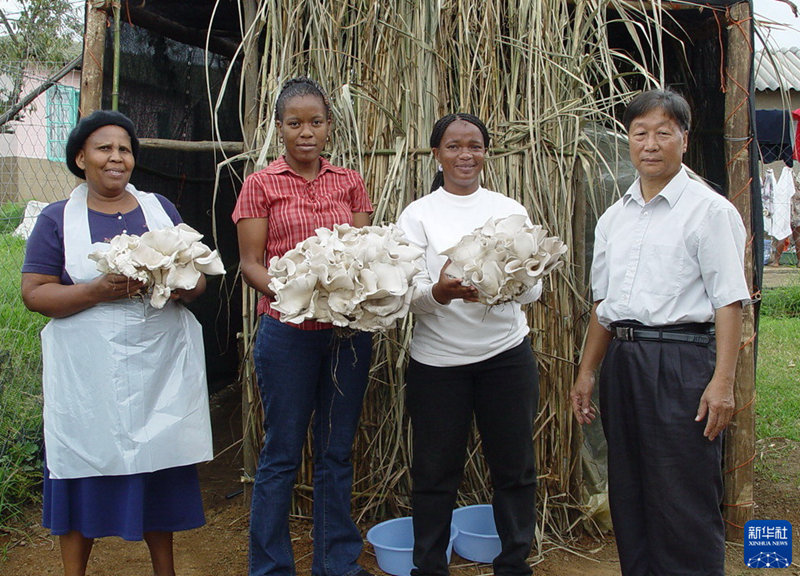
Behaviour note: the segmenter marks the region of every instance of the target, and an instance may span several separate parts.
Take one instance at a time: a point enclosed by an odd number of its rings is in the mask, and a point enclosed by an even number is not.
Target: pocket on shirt
[[[680,245],[660,244],[648,244],[643,247],[641,255],[639,277],[646,291],[655,294],[677,296],[681,288],[687,255],[684,246]]]

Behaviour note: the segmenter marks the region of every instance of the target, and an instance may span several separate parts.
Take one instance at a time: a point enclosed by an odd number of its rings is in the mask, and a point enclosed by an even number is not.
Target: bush
[[[800,284],[791,285],[767,289],[763,291],[760,313],[764,315],[776,318],[783,318],[800,317]]]

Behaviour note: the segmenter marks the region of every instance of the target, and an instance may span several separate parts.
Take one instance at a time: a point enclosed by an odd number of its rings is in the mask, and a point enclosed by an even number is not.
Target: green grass
[[[800,442],[800,317],[777,317],[762,315],[760,320],[758,354],[756,376],[756,430],[758,438],[775,437],[785,437]]]
[[[761,310],[762,317],[783,318],[800,318],[800,283],[797,283],[784,286],[764,290],[762,299]]]
[[[0,235],[6,234],[14,231],[21,221],[23,217],[25,209],[25,203],[10,203],[12,202],[0,205]]]
[[[795,280],[792,284],[763,290],[759,331],[759,339],[756,372],[756,430],[758,438],[783,437],[800,442],[800,281]]]
[[[46,322],[46,318],[25,309],[20,297],[20,270],[24,254],[25,242],[8,234],[0,234],[0,526],[14,518],[23,504],[36,496],[36,487],[41,481],[42,466],[41,395],[41,366],[39,332]]]

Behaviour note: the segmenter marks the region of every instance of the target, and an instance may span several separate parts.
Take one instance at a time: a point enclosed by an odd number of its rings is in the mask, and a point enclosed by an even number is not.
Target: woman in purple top
[[[119,112],[98,111],[81,120],[69,136],[66,149],[67,166],[73,174],[87,181],[75,188],[68,199],[45,207],[28,241],[22,273],[22,297],[27,308],[52,318],[42,333],[45,457],[43,524],[59,537],[65,576],[84,576],[94,537],[110,536],[147,541],[156,576],[174,576],[172,533],[205,524],[195,464],[213,457],[201,329],[193,315],[181,304],[199,296],[205,289],[204,276],[192,290],[176,290],[164,309],[155,309],[143,294],[146,287],[140,281],[116,274],[100,274],[88,255],[119,234],[141,235],[145,231],[173,226],[182,220],[174,206],[163,197],[138,191],[129,182],[139,147],[132,122]]]

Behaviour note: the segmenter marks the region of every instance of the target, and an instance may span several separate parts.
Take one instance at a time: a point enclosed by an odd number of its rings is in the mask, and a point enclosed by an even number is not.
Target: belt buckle
[[[634,341],[634,328],[629,326],[622,326],[617,328],[617,338],[626,341]]]

